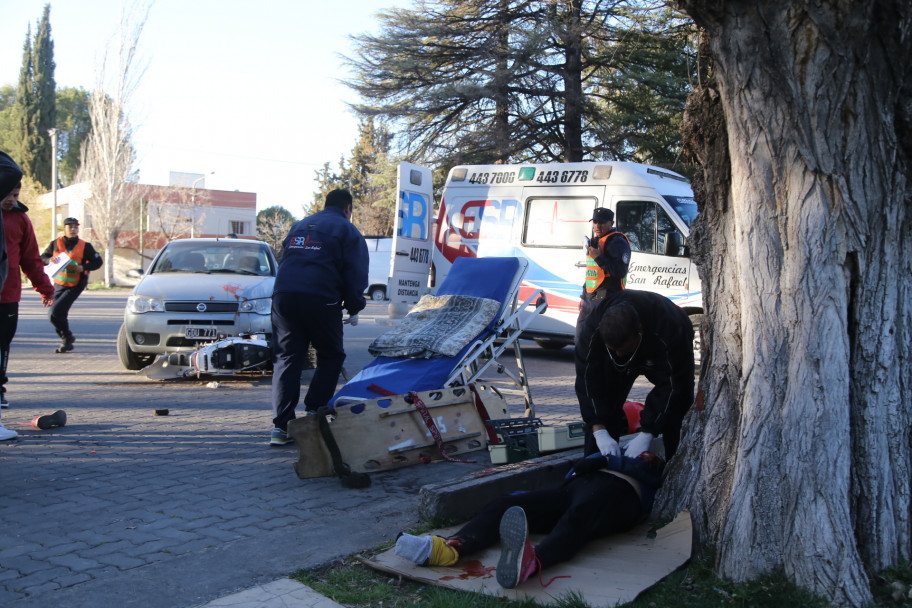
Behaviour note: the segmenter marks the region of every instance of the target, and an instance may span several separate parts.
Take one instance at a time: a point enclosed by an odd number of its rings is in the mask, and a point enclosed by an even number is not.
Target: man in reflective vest
[[[579,335],[579,329],[597,303],[608,295],[624,290],[631,252],[628,238],[614,227],[614,212],[606,208],[596,208],[592,216],[593,232],[594,236],[588,242],[586,248],[587,259],[586,276],[577,324],[577,339]]]
[[[90,243],[79,238],[79,222],[76,218],[71,217],[64,219],[64,235],[51,242],[41,255],[45,264],[58,264],[61,254],[65,253],[69,258],[70,262],[52,277],[55,287],[53,304],[50,308],[49,318],[62,342],[55,352],[62,353],[72,351],[75,339],[69,328],[68,314],[71,307],[87,285],[89,272],[102,266],[103,260]]]

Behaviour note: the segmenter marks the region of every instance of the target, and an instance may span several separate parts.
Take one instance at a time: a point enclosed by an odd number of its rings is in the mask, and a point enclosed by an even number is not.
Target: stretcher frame
[[[427,439],[434,434],[424,423],[417,408],[407,398],[406,392],[368,398],[361,386],[361,394],[347,395],[344,385],[331,402],[337,414],[331,427],[344,461],[356,470],[369,472],[389,470],[432,460],[449,459],[458,454],[483,449],[488,439],[496,440],[485,426],[485,421],[492,418],[508,418],[509,414],[504,395],[522,396],[525,406],[524,417],[534,417],[534,406],[519,342],[521,335],[535,317],[546,310],[547,303],[542,290],[535,290],[523,301],[519,302],[519,289],[528,267],[528,259],[510,258],[515,261],[515,268],[496,318],[454,358],[445,378],[434,388],[423,387],[415,393],[430,406],[445,403],[451,410],[449,423],[445,416],[432,415],[435,421],[442,420],[448,432],[440,432],[442,448]],[[293,467],[300,479],[332,475],[330,459],[319,432],[315,417],[309,416],[290,421],[288,433],[295,441],[300,456]],[[453,268],[465,273],[470,266],[483,267],[500,258],[459,258]],[[511,370],[497,359],[512,348],[516,369]],[[408,374],[409,361],[402,357],[402,373]],[[437,294],[449,294],[446,280]],[[389,411],[395,411],[397,423],[391,424]],[[373,362],[353,378],[353,383]],[[483,377],[493,371],[498,377]],[[356,427],[361,432],[349,433]]]

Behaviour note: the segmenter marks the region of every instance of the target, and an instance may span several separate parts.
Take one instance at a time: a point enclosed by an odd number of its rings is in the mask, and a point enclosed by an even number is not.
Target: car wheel
[[[386,299],[386,292],[385,288],[381,287],[375,287],[370,290],[369,294],[372,301],[382,301]]]
[[[125,369],[133,371],[140,370],[154,362],[155,354],[143,354],[137,353],[131,350],[127,339],[126,326],[122,324],[118,333],[117,346],[117,353],[120,360]]]
[[[534,340],[538,346],[544,349],[549,350],[559,350],[563,348],[568,345],[568,342],[559,340],[546,339],[542,338],[539,338]]]

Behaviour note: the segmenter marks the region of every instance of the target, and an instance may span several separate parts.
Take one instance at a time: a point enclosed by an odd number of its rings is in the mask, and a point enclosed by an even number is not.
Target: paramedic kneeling
[[[654,437],[662,434],[666,459],[670,460],[678,447],[681,423],[694,398],[693,326],[686,313],[664,296],[650,292],[626,290],[602,300],[584,323],[575,346],[576,380],[575,387],[583,420],[586,424],[586,455],[598,452],[605,456],[622,454],[617,440],[626,432],[628,425],[623,406],[636,378],[643,374],[654,386],[647,396],[640,417],[640,431],[626,447],[625,454],[631,458],[648,449]]]
[[[368,251],[364,238],[351,222],[353,199],[348,190],[336,189],[327,195],[323,210],[296,223],[283,243],[284,251],[276,277],[271,309],[273,361],[272,399],[274,428],[270,440],[270,445],[285,445],[293,441],[287,434],[287,423],[295,417],[295,409],[300,398],[301,372],[308,359],[308,345],[312,345],[317,353],[316,370],[304,398],[305,411],[312,412],[327,404],[335,390],[345,357],[343,346],[343,308],[353,319],[366,305],[363,294],[368,285]]]

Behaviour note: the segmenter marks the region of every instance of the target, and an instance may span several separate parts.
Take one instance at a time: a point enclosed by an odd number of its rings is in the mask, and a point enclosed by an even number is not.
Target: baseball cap
[[[600,223],[612,221],[614,220],[614,213],[610,209],[604,208],[595,208],[591,221]]]
[[[68,217],[63,221],[63,225],[79,225],[79,220],[73,217]]]

